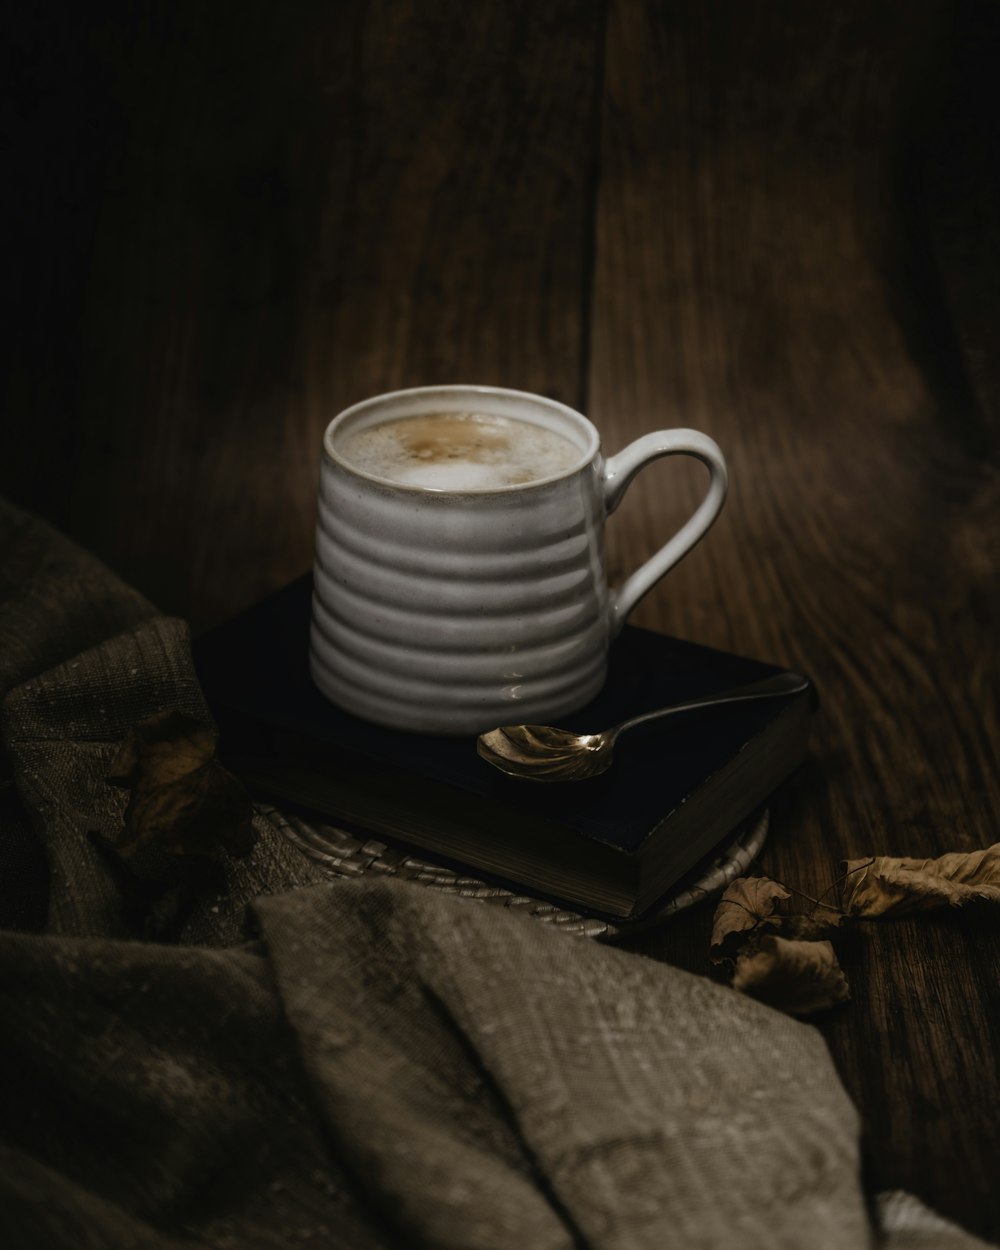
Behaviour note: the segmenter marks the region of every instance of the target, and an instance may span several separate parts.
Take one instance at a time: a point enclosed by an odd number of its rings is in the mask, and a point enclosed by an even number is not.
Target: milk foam
[[[509,417],[471,413],[436,413],[391,420],[347,436],[337,449],[356,470],[407,485],[447,491],[496,489],[535,481],[569,470],[580,458],[580,450],[569,440],[551,429]]]

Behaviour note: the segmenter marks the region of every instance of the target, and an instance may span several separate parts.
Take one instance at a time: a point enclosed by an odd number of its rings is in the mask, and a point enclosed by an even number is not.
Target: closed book
[[[307,664],[312,582],[307,575],[195,642],[195,662],[207,701],[220,729],[220,758],[257,795],[314,813],[332,823],[372,834],[478,875],[615,920],[638,918],[747,818],[802,761],[816,696],[811,684],[793,695],[704,709],[649,723],[622,737],[608,772],[585,780],[546,783],[507,777],[478,756],[474,737],[429,736],[387,729],[359,719],[329,702],[313,685]],[[559,724],[583,732],[601,729],[655,708],[700,697],[780,673],[781,668],[627,625],[610,650],[608,682],[597,698]]]

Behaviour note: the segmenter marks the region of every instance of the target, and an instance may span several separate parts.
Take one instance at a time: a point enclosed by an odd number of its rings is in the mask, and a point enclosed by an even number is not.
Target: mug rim
[[[368,397],[341,411],[327,424],[323,438],[323,453],[337,467],[360,479],[394,490],[408,492],[427,497],[449,498],[514,494],[547,486],[578,474],[592,463],[600,450],[600,435],[593,423],[580,412],[558,401],[537,393],[517,389],[477,384],[442,384],[399,389]],[[428,397],[436,394],[453,395],[462,391],[472,396],[494,396],[523,401],[552,410],[581,429],[587,435],[587,445],[576,462],[568,468],[528,482],[484,487],[467,487],[455,490],[412,483],[405,483],[359,469],[337,451],[333,441],[338,427],[362,411],[395,401]],[[403,414],[394,419],[406,419]]]

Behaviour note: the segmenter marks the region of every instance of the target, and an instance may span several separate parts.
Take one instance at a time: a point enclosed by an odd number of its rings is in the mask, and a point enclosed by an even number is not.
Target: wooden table
[[[279,4],[220,0],[213,4],[29,5],[14,27],[6,115],[13,137],[7,300],[16,317],[5,380],[0,489],[64,527],[165,608],[202,628],[225,618],[310,567],[319,443],[326,421],[347,403],[396,387],[446,381],[494,383],[543,392],[588,412],[611,451],[650,428],[690,424],[714,436],[732,462],[732,498],[712,535],[640,608],[638,623],[811,672],[824,697],[810,762],[776,800],[763,870],[814,895],[834,879],[840,860],[879,852],[922,856],[986,846],[998,839],[997,558],[997,182],[991,111],[998,10],[986,4],[803,5],[506,0],[470,5],[453,0]],[[1000,1239],[998,1168],[1000,923],[982,912],[872,926],[844,955],[854,1001],[819,1024],[863,1119],[870,1185],[907,1188],[975,1232]],[[646,472],[609,528],[609,566],[617,578],[681,522],[701,487],[698,467],[672,462]],[[708,912],[678,921],[650,952],[699,972],[707,971]]]

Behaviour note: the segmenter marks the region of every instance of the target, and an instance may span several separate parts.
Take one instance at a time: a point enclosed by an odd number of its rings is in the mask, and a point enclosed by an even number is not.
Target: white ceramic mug
[[[718,516],[727,494],[727,467],[717,443],[698,431],[678,429],[647,434],[605,461],[596,428],[581,414],[550,399],[524,392],[481,386],[438,386],[389,393],[361,402],[337,416],[326,430],[321,468],[310,655],[312,678],[326,696],[349,712],[393,728],[441,734],[477,733],[504,723],[552,721],[586,704],[605,682],[608,647],[640,598],[700,540]],[[576,461],[563,473],[516,485],[485,489],[443,490],[403,484],[360,472],[340,453],[345,437],[370,426],[405,417],[448,412],[473,412],[521,420],[555,430],[579,449]],[[680,531],[615,590],[607,587],[603,556],[605,518],[616,508],[636,471],[654,459],[673,454],[692,455],[707,464],[711,476],[704,500]]]

